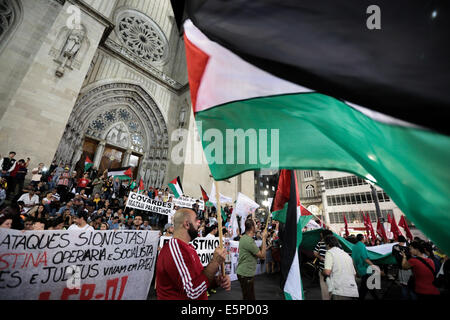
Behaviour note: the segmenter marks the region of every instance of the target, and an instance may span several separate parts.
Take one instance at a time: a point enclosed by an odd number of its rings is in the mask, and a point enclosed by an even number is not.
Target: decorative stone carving
[[[123,123],[118,123],[112,127],[106,137],[107,142],[126,148],[128,148],[130,140],[128,131],[126,127]]]
[[[58,77],[63,77],[66,68],[72,70],[72,66],[82,46],[82,44],[85,38],[86,34],[84,27],[79,28],[81,29],[75,29],[69,30],[64,45],[60,51],[58,58],[54,61],[61,65],[56,69],[55,75]]]
[[[0,0],[0,43],[2,43],[4,38],[5,38],[8,31],[13,26],[15,19],[15,11],[11,0]]]
[[[155,64],[161,64],[167,61],[169,48],[167,40],[159,26],[151,19],[147,16],[137,11],[128,9],[118,13],[116,20],[116,33],[126,48],[138,57]]]
[[[117,54],[118,54],[133,62],[152,75],[158,79],[166,85],[176,91],[182,89],[183,85],[175,80],[171,78],[161,71],[158,70],[147,62],[146,60],[135,55],[127,49],[110,39],[105,40],[105,46],[110,50]]]

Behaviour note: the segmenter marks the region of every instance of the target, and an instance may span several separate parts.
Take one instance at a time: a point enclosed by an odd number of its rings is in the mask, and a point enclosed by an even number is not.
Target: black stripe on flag
[[[188,0],[186,12],[195,25],[212,40],[219,43],[250,63],[274,75],[318,92],[427,128],[448,134],[450,130],[444,112],[450,109],[450,41],[450,0],[423,1],[415,0],[347,0],[343,1],[329,0],[260,0],[256,1],[240,0]],[[381,30],[370,30],[367,26],[367,21],[371,15],[367,10],[369,6],[376,4],[380,9]]]
[[[294,259],[297,248],[296,246],[297,242],[297,208],[296,185],[296,181],[294,171],[290,170],[291,174],[290,189],[290,195],[286,217],[286,223],[282,225],[282,229],[280,233],[281,247],[281,289],[284,289],[285,284]],[[300,253],[298,256],[300,260]]]

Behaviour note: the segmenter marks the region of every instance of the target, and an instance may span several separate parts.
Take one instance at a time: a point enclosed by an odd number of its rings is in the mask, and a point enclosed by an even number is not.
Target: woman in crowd
[[[8,214],[4,213],[1,213],[0,216],[0,228],[3,228],[10,229],[12,225],[12,216]]]
[[[417,240],[410,243],[410,253],[412,257],[408,261],[405,253],[401,251],[402,259],[402,269],[412,269],[413,275],[410,279],[410,281],[414,281],[413,289],[419,300],[424,300],[435,299],[440,293],[438,289],[434,286],[433,282],[435,278],[436,269],[433,261],[425,256],[425,250],[423,244]]]

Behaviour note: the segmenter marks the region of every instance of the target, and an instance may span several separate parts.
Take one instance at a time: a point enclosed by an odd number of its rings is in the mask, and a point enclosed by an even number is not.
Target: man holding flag
[[[254,278],[256,270],[257,258],[264,260],[266,256],[266,248],[267,230],[264,230],[262,234],[262,245],[260,250],[257,246],[254,239],[256,232],[256,226],[252,218],[245,221],[245,233],[241,238],[239,242],[239,257],[237,271],[236,271],[241,287],[243,296],[243,300],[255,300],[254,283]]]
[[[366,247],[363,242],[364,236],[361,234],[357,234],[357,243],[354,247],[352,251],[352,256],[355,267],[357,272],[361,278],[361,281],[359,289],[359,299],[364,300],[368,290],[375,300],[378,300],[378,296],[376,294],[374,289],[369,290],[367,285],[367,281],[371,274],[369,271],[369,266],[378,269],[378,273],[380,271],[378,267],[368,258],[368,253]]]

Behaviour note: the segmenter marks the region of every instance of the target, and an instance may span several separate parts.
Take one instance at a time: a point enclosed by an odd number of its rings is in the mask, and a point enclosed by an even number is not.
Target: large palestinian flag
[[[122,167],[124,168],[120,168],[112,169],[108,170],[108,174],[107,175],[108,177],[113,176],[114,178],[118,178],[121,180],[131,180],[133,176],[133,170],[130,168],[132,167]]]
[[[334,1],[266,0],[253,1],[235,0],[189,0],[185,5],[184,38],[192,103],[206,158],[215,180],[223,180],[245,171],[271,167],[347,171],[374,182],[384,189],[413,223],[450,255],[450,202],[448,198],[450,191],[450,145],[448,119],[442,115],[450,107],[450,47],[448,43],[450,32],[449,6],[447,1],[380,0],[376,2],[381,11],[381,30],[368,30],[366,23],[370,16],[366,11],[373,1],[359,0]],[[227,137],[227,129],[232,133],[239,129],[247,142],[243,150],[238,144],[218,143],[217,134]]]
[[[281,286],[287,300],[304,300],[304,295],[301,277],[299,248],[302,241],[303,229],[311,219],[312,215],[307,210],[303,210],[304,214],[302,212],[299,197],[296,176],[294,170],[283,170],[280,171],[276,193],[271,210],[272,212],[272,219],[280,222],[281,258]]]

